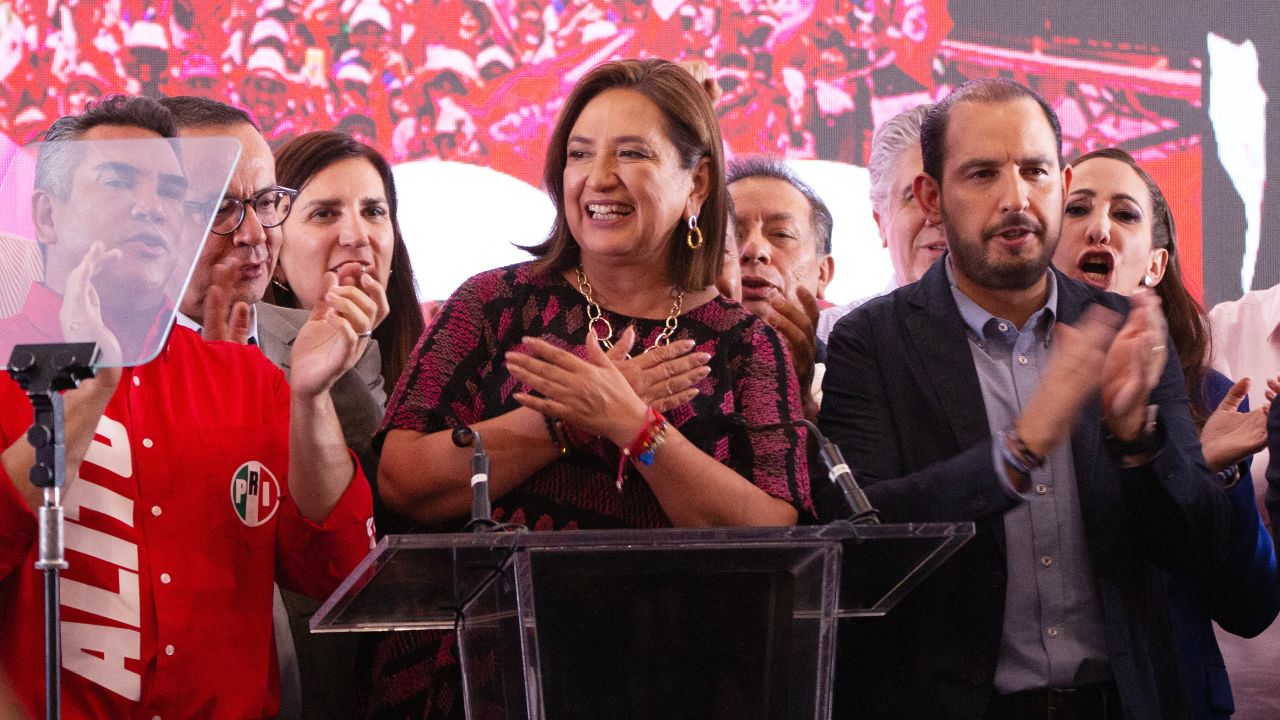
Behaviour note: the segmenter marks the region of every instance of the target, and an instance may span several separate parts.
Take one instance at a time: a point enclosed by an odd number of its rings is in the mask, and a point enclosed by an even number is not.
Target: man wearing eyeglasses
[[[179,323],[200,331],[208,323],[219,339],[227,325],[245,336],[238,339],[242,342],[256,335],[256,323],[249,307],[261,299],[271,278],[281,241],[278,227],[287,216],[294,193],[275,184],[274,162],[270,149],[246,113],[221,102],[191,97],[170,97],[159,101],[173,113],[181,137],[231,137],[239,142],[242,153],[224,192],[221,186],[192,187],[188,195],[194,206],[191,217],[203,222],[213,213],[213,222],[180,307]],[[216,148],[194,146],[185,160],[193,167],[203,167],[217,159],[202,157],[201,152],[216,152]],[[186,228],[189,233],[203,233],[203,226]],[[206,318],[206,313],[219,315]]]
[[[312,311],[275,306],[261,301],[276,267],[281,243],[280,226],[288,216],[298,190],[276,186],[274,159],[266,142],[245,111],[207,98],[176,96],[159,100],[173,114],[180,138],[231,136],[241,144],[241,156],[226,187],[194,188],[188,195],[204,206],[191,215],[203,221],[214,214],[205,244],[180,307],[179,323],[202,332],[206,339],[253,343],[289,377],[292,345]],[[322,693],[337,693],[354,673],[346,664],[355,656],[348,637],[310,637],[306,621],[317,605],[299,594],[287,592],[275,602],[276,643],[281,669],[281,718],[314,717],[323,712],[342,714],[336,699]],[[386,403],[378,344],[370,338],[357,364],[339,378],[329,390],[346,444],[356,453],[366,471],[377,466],[369,442],[382,418]],[[187,158],[193,167],[201,167],[204,157]],[[314,697],[327,707],[310,707]],[[308,687],[305,709],[302,687]]]
[[[193,188],[189,195],[204,206],[191,215],[203,219],[214,213],[210,230],[180,307],[179,323],[201,332],[208,339],[253,343],[288,376],[291,347],[297,334],[310,316],[310,311],[276,306],[261,302],[276,267],[281,243],[280,226],[288,216],[298,190],[276,186],[273,156],[266,142],[245,112],[215,100],[178,95],[158,101],[173,114],[180,138],[233,137],[241,144],[241,155],[224,194],[221,187]],[[356,366],[337,381],[330,391],[348,444],[364,461],[369,439],[380,421],[385,398],[380,369],[380,357],[376,343],[370,340]],[[197,168],[204,159],[197,155],[186,160]]]

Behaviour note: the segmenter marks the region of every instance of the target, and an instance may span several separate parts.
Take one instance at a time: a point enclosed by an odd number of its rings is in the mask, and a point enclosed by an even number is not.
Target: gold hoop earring
[[[697,226],[697,215],[690,215],[687,222],[689,229],[686,238],[686,243],[690,250],[696,251],[703,245],[704,239],[700,229]]]

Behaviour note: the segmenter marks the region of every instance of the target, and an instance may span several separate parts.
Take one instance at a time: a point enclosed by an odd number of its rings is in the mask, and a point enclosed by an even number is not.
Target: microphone
[[[474,531],[482,531],[495,525],[491,517],[492,513],[488,483],[490,468],[490,460],[484,449],[480,433],[464,425],[460,425],[453,430],[451,437],[454,444],[459,448],[470,446],[474,447],[470,462],[472,475],[470,481],[472,492],[472,502],[471,517],[465,528]]]
[[[748,431],[761,431],[803,426],[816,438],[819,448],[819,456],[827,470],[829,478],[842,492],[854,512],[848,521],[854,524],[880,524],[878,514],[859,485],[837,446],[829,441],[813,422],[803,418],[785,422],[762,425],[748,425],[743,417],[737,416],[736,423]]]

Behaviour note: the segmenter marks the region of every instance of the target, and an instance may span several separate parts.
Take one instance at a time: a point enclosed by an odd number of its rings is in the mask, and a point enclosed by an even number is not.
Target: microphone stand
[[[495,529],[499,526],[493,521],[488,483],[490,468],[490,460],[484,449],[480,433],[467,426],[459,426],[453,431],[451,438],[456,447],[474,446],[474,450],[470,461],[472,474],[470,480],[472,491],[472,503],[471,518],[463,529],[474,532],[482,532]]]
[[[12,351],[7,368],[8,373],[25,391],[33,405],[34,422],[27,432],[27,440],[35,450],[35,461],[29,473],[30,482],[43,491],[44,503],[38,510],[38,560],[33,566],[44,573],[45,701],[45,717],[54,720],[60,719],[60,669],[61,665],[59,572],[68,567],[64,553],[64,517],[61,505],[61,491],[66,482],[65,421],[62,391],[77,388],[81,380],[93,377],[96,371],[92,364],[97,352],[96,343],[16,345]]]
[[[880,524],[878,513],[870,503],[841,454],[839,447],[830,442],[814,423],[806,419],[799,419],[789,422],[755,426],[747,425],[746,429],[752,431],[771,430],[804,425],[818,442],[820,458],[827,469],[829,478],[839,487],[854,512],[847,522],[854,524]]]

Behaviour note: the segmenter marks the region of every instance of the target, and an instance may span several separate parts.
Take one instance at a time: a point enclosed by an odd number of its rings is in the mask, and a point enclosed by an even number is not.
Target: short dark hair
[[[941,186],[943,182],[943,170],[946,148],[946,134],[949,121],[949,113],[954,106],[963,102],[990,103],[1006,103],[1026,98],[1034,100],[1042,110],[1053,131],[1059,169],[1063,167],[1061,126],[1057,115],[1044,99],[1033,90],[1013,80],[1006,78],[985,78],[969,81],[961,85],[932,107],[925,117],[921,129],[921,142],[923,171],[930,176]]]
[[[691,252],[686,245],[687,226],[678,222],[669,239],[666,265],[672,282],[680,289],[690,291],[714,285],[723,264],[724,229],[726,224],[723,145],[717,117],[705,89],[680,65],[661,59],[630,59],[603,63],[586,74],[570,91],[549,139],[542,180],[557,212],[547,240],[527,249],[539,258],[534,265],[541,271],[567,270],[579,263],[579,246],[569,230],[564,204],[565,197],[563,173],[567,163],[568,138],[582,111],[597,96],[611,89],[625,89],[639,93],[654,103],[666,119],[665,136],[675,146],[682,168],[694,168],[703,157],[709,160],[709,192],[697,217],[706,246]]]
[[[173,96],[160,98],[158,102],[170,111],[179,130],[184,129],[212,127],[223,127],[246,124],[259,129],[248,113],[243,110],[217,100],[195,96]]]
[[[833,216],[819,195],[779,158],[761,155],[749,155],[735,160],[729,164],[726,181],[727,186],[744,179],[753,178],[775,179],[788,183],[804,196],[810,207],[810,222],[816,236],[816,249],[820,259],[831,254],[832,248]]]
[[[38,151],[35,175],[35,187],[44,189],[60,200],[65,200],[68,196],[75,167],[79,160],[79,153],[73,143],[59,142],[79,139],[92,129],[99,126],[126,126],[149,130],[164,138],[177,137],[177,127],[169,110],[152,98],[117,94],[88,105],[83,113],[61,117],[44,133],[44,143]]]
[[[364,159],[372,165],[382,180],[387,197],[393,232],[391,272],[386,289],[387,299],[392,313],[372,332],[381,352],[383,380],[386,387],[395,386],[425,325],[417,297],[417,287],[407,248],[398,220],[398,202],[391,167],[387,160],[374,149],[345,133],[333,131],[316,131],[296,136],[275,152],[277,180],[281,185],[301,191],[319,173],[333,164],[350,159]],[[296,297],[278,287],[268,288],[267,302],[288,307],[300,307]]]

